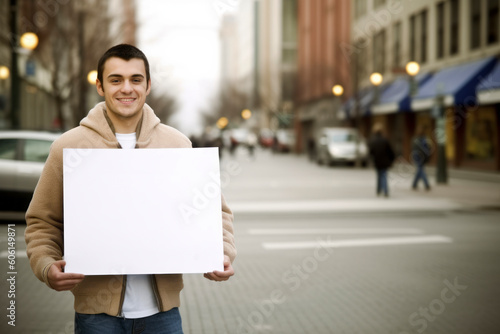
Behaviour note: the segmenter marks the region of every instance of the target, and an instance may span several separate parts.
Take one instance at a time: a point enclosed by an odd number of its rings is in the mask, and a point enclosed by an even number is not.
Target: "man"
[[[428,139],[426,137],[427,128],[424,126],[419,126],[417,130],[416,136],[413,140],[412,145],[412,151],[411,156],[413,161],[416,166],[416,171],[412,187],[413,190],[417,190],[419,180],[422,179],[426,190],[430,190],[430,187],[425,170],[425,166],[429,160],[431,154],[431,150]]]
[[[63,249],[63,164],[62,156],[63,148],[190,148],[191,144],[187,137],[171,127],[161,124],[151,108],[144,102],[151,89],[151,82],[148,62],[144,54],[134,46],[121,44],[110,48],[101,58],[98,65],[97,91],[106,100],[96,105],[81,122],[79,126],[65,133],[54,143],[26,214],[27,227],[25,234],[28,255],[32,269],[37,277],[51,288],[58,291],[71,290],[75,298],[75,333],[131,333],[139,327],[144,329],[143,333],[182,333],[181,318],[178,310],[183,283],[181,274],[163,275],[85,276],[81,274],[64,272]],[[222,210],[224,253],[224,271],[203,274],[208,280],[225,281],[235,274],[231,264],[236,255],[232,225],[233,215],[222,197]]]
[[[375,123],[372,129],[373,135],[369,142],[369,148],[377,173],[377,186],[376,190],[377,196],[383,192],[385,197],[389,196],[387,177],[387,171],[391,166],[395,158],[395,155],[391,145],[387,139],[383,135],[383,128],[381,123]]]

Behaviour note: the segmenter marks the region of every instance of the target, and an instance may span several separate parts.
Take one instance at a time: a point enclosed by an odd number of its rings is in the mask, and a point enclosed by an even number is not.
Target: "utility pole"
[[[18,44],[17,17],[17,0],[10,0],[10,15],[11,49],[11,94],[10,127],[13,129],[19,129],[20,124],[19,119],[20,95],[20,83],[18,69],[18,63],[17,52]]]

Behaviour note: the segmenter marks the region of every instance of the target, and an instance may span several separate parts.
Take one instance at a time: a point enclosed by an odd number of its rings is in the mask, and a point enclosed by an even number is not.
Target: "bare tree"
[[[214,125],[220,117],[226,117],[229,121],[229,126],[236,126],[240,124],[241,120],[241,111],[249,107],[249,96],[238,89],[239,85],[238,84],[226,82],[221,87],[219,91],[213,99],[210,110],[202,110],[202,122],[205,127]]]
[[[178,103],[176,99],[171,95],[165,92],[152,91],[147,100],[147,104],[155,111],[155,113],[160,119],[162,123],[168,124],[170,118],[178,109]]]

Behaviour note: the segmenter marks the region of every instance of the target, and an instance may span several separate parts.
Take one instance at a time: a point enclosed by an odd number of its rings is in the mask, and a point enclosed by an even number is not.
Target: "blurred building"
[[[410,157],[411,140],[418,126],[425,124],[436,148],[440,141],[444,142],[448,166],[487,170],[500,170],[500,106],[500,71],[498,67],[498,57],[500,53],[500,0],[429,0],[415,1],[353,0],[351,38],[349,45],[342,47],[354,66],[351,73],[353,80],[352,91],[342,109],[345,114],[346,124],[359,126],[368,137],[372,123],[381,122],[399,153],[408,161]],[[421,68],[417,76],[411,77],[405,72],[405,65],[410,61],[417,61]],[[370,82],[370,75],[374,71],[383,75],[382,85],[375,87]],[[439,121],[440,114],[444,114],[443,121]],[[437,155],[434,149],[434,163]]]
[[[271,128],[275,130],[280,127],[293,127],[293,112],[297,67],[297,0],[241,0],[238,4],[237,11],[231,15],[223,18],[221,31],[222,45],[222,87],[238,87],[239,91],[246,99],[246,108],[252,109],[252,117],[246,122],[257,128]]]
[[[321,127],[338,125],[341,119],[345,118],[342,113],[338,113],[344,97],[351,94],[351,80],[350,76],[351,58],[342,48],[350,44],[350,24],[351,0],[320,0],[316,1],[298,0],[298,78],[295,92],[296,110],[296,117],[295,122],[296,126],[298,150],[302,151],[308,141],[312,141]],[[342,96],[334,96],[331,89],[335,85],[341,85],[344,90]]]
[[[96,69],[99,57],[109,46],[122,42],[134,42],[136,25],[134,15],[134,0],[115,0],[95,1],[91,0],[73,1],[43,1],[23,0],[11,1],[1,0],[0,5],[0,66],[6,66],[10,71],[10,76],[0,82],[0,128],[13,128],[43,130],[66,130],[78,124],[81,118],[85,117],[90,107],[100,99],[95,91],[95,86],[88,82],[87,76],[90,71]],[[19,37],[26,32],[33,32],[38,38],[38,44],[32,52],[19,47]],[[12,71],[13,59],[17,62],[17,83],[13,84],[13,78],[16,71]],[[19,104],[14,113],[12,99],[17,93]],[[13,27],[11,23],[14,17],[17,22]]]

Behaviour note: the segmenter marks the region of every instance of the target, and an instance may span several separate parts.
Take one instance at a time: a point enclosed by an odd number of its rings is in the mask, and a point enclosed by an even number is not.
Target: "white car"
[[[367,165],[369,157],[369,151],[365,139],[360,135],[356,129],[348,128],[324,128],[320,130],[318,141],[317,139],[316,157],[318,164],[323,164],[331,165],[335,163],[345,163],[354,164],[358,158],[363,166]]]
[[[61,135],[55,133],[31,131],[0,131],[0,211],[26,211],[37,183],[49,153],[50,147],[55,139]]]

